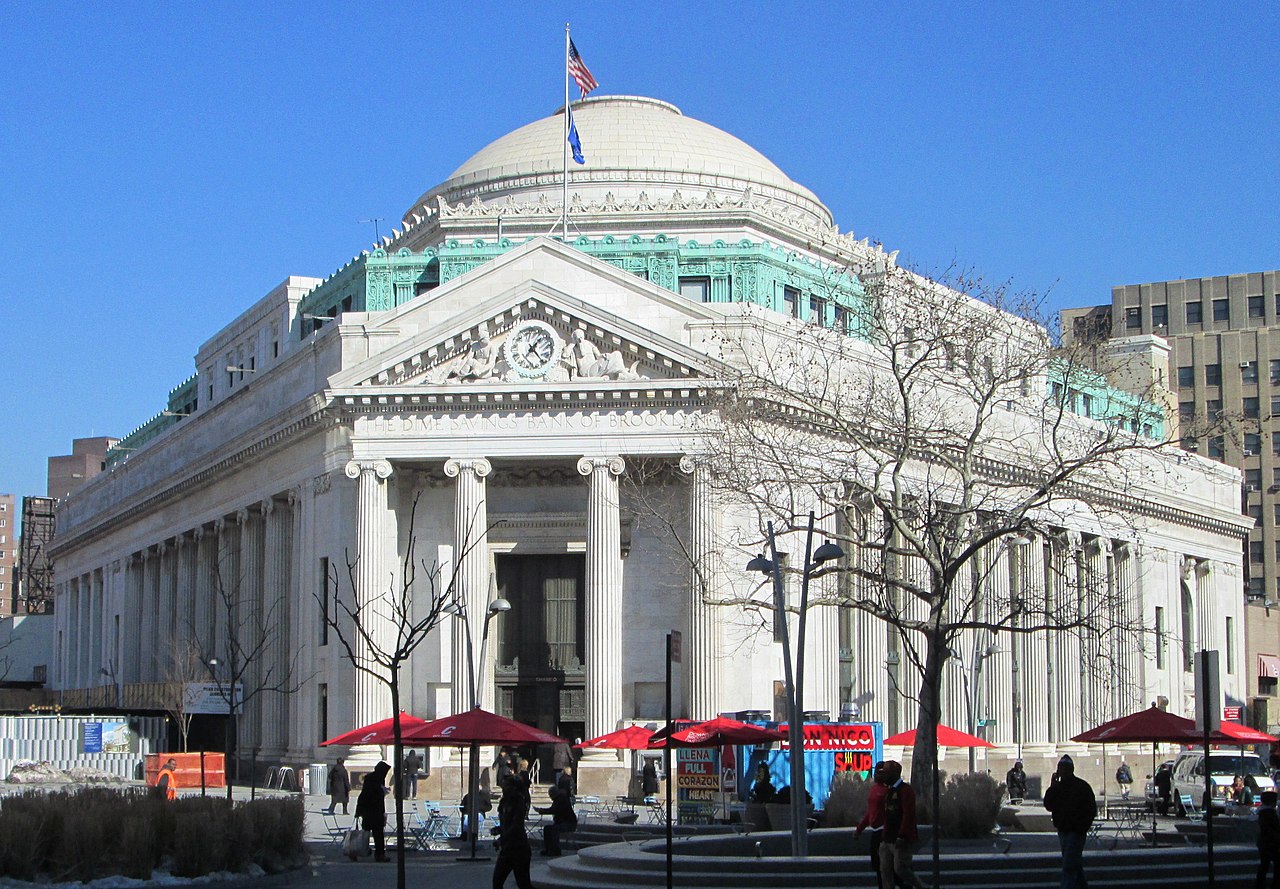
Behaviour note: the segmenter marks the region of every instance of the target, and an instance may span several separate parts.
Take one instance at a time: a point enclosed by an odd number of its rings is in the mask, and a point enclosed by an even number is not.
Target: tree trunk
[[[938,817],[939,801],[937,727],[940,720],[943,670],[948,651],[946,635],[938,626],[940,612],[931,615],[932,628],[926,635],[926,651],[919,697],[919,712],[912,759],[911,784],[916,791],[921,822],[927,818],[931,828],[931,847],[934,885],[940,884],[939,831]]]
[[[397,856],[397,889],[406,889],[404,826],[404,777],[402,773],[402,732],[400,702],[399,673],[398,663],[393,662],[390,667],[390,691],[393,714],[393,735],[392,788],[395,801]]]

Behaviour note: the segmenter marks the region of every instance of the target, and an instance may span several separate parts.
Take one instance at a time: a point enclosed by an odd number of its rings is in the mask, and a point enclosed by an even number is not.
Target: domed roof
[[[817,221],[830,226],[831,214],[812,192],[794,182],[765,156],[741,140],[713,126],[683,115],[676,106],[651,98],[628,96],[600,96],[573,103],[573,114],[586,159],[585,166],[570,162],[570,192],[597,197],[610,190],[619,198],[633,197],[643,190],[655,198],[680,189],[689,197],[714,190],[729,194],[751,188],[754,193],[800,209]],[[424,194],[406,216],[424,204],[433,206],[438,195],[453,205],[478,199],[487,204],[512,198],[519,201],[536,201],[543,195],[559,204],[563,166],[564,121],[562,108],[550,116],[525,125],[487,145],[459,167],[445,182]]]

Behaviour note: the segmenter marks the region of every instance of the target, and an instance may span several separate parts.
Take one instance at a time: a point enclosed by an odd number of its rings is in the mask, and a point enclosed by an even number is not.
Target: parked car
[[[1231,793],[1231,786],[1235,775],[1240,775],[1253,784],[1255,799],[1261,792],[1275,789],[1275,784],[1260,756],[1249,753],[1236,753],[1224,750],[1214,750],[1209,753],[1208,763],[1212,784],[1212,802],[1215,812],[1225,810]],[[1179,798],[1184,794],[1190,795],[1198,809],[1201,805],[1204,791],[1205,757],[1204,752],[1187,752],[1179,755],[1174,762],[1173,787],[1173,800],[1179,815],[1186,814]]]
[[[1147,810],[1154,813],[1158,811],[1160,806],[1160,798],[1154,783],[1154,772],[1146,776],[1144,795]],[[1174,764],[1174,760],[1164,760],[1156,770],[1167,767],[1172,770]]]

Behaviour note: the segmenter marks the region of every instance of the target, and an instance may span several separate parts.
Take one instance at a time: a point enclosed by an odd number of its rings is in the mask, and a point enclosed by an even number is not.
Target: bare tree
[[[280,657],[285,641],[282,628],[287,624],[284,613],[286,605],[283,595],[270,602],[264,602],[260,591],[249,587],[236,559],[214,560],[212,567],[212,581],[216,629],[213,642],[209,642],[192,626],[189,633],[196,655],[228,709],[226,768],[230,771],[235,760],[235,775],[239,777],[240,716],[269,694],[287,695],[296,692],[309,677],[299,677],[298,659],[301,654],[296,647],[290,655]],[[228,774],[227,797],[232,797],[232,783]],[[256,789],[256,775],[251,777]]]
[[[163,698],[163,707],[179,728],[182,752],[188,752],[191,723],[195,714],[191,710],[192,703],[189,692],[191,685],[206,678],[208,670],[198,645],[192,638],[178,638],[171,640],[167,654]]]
[[[397,889],[405,888],[403,785],[403,749],[401,715],[402,674],[414,653],[446,616],[454,614],[458,605],[456,568],[446,579],[442,565],[417,559],[415,521],[419,499],[416,495],[410,511],[408,537],[398,573],[391,573],[386,588],[362,599],[358,594],[357,573],[360,556],[346,558],[348,595],[337,595],[332,610],[322,601],[321,611],[355,671],[377,681],[389,690],[393,719],[393,783],[396,811],[397,861]],[[338,589],[336,571],[326,584],[326,589]],[[454,566],[468,550],[465,544]]]
[[[916,685],[900,689],[919,703],[911,779],[918,787],[934,787],[923,808],[936,812],[937,728],[942,712],[944,668],[964,637],[981,646],[999,634],[1076,633],[1095,670],[1142,626],[1133,590],[1081,569],[1069,528],[1125,528],[1138,537],[1143,491],[1189,480],[1195,465],[1174,466],[1172,445],[1178,434],[1161,371],[1144,376],[1140,362],[1101,367],[1098,358],[1057,345],[1047,325],[1036,323],[1037,302],[959,275],[944,285],[893,266],[863,278],[861,290],[835,284],[826,299],[839,305],[844,331],[813,325],[782,325],[750,306],[723,328],[718,340],[729,378],[706,423],[707,468],[718,496],[754,518],[760,537],[735,541],[745,554],[761,548],[767,522],[784,534],[804,530],[815,511],[826,536],[840,543],[846,556],[813,576],[827,575],[811,605],[858,608],[892,627],[904,662],[915,668]],[[1031,596],[1020,583],[993,583],[996,572],[1016,572],[1019,546],[1031,539],[1055,541],[1047,566],[1058,575],[1052,594]],[[719,604],[770,609],[771,597],[752,594],[718,599]],[[1201,419],[1183,425],[1184,438],[1223,434],[1222,427]],[[793,563],[784,569],[794,576],[804,569]]]

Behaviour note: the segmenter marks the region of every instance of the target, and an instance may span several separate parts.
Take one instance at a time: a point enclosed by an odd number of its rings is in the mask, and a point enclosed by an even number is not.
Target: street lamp
[[[790,749],[791,831],[792,856],[805,857],[809,848],[807,843],[803,729],[804,650],[806,631],[809,583],[815,569],[827,562],[843,557],[845,552],[835,543],[827,541],[814,552],[813,545],[815,514],[809,512],[797,627],[794,677],[787,622],[786,601],[781,564],[786,554],[778,553],[773,523],[767,522],[767,544],[773,558],[769,559],[761,552],[747,564],[746,571],[761,573],[772,578],[775,611],[774,640],[781,642],[783,649],[785,687],[788,709],[788,744]]]
[[[975,735],[977,726],[977,713],[980,708],[981,692],[980,680],[982,664],[988,658],[1003,651],[992,642],[982,647],[975,642],[971,663],[963,674],[965,691],[967,716],[967,730],[970,735]],[[968,750],[969,771],[971,775],[976,769],[976,748],[970,746]],[[960,653],[950,648],[947,653],[960,660]]]
[[[465,823],[471,839],[471,854],[468,860],[476,860],[476,850],[478,830],[477,817],[479,766],[479,745],[474,743],[470,746],[469,767],[469,785],[468,804]],[[460,597],[451,611],[454,616],[462,621],[466,643],[470,708],[475,709],[479,707],[477,687],[478,683],[474,653],[474,641],[469,622],[465,599]],[[480,651],[481,666],[484,661],[491,621],[499,614],[510,611],[512,607],[510,602],[504,598],[499,597],[492,600],[487,607],[483,623]]]
[[[237,732],[236,723],[235,690],[234,681],[230,685],[229,693],[225,691],[219,675],[220,661],[215,657],[209,659],[207,665],[211,675],[215,683],[218,696],[226,702],[228,707],[228,718],[225,725],[224,738],[224,755],[223,768],[228,800],[232,799],[231,767],[232,759],[233,739]],[[235,771],[238,780],[238,762]]]

